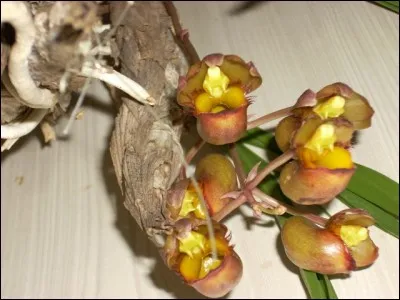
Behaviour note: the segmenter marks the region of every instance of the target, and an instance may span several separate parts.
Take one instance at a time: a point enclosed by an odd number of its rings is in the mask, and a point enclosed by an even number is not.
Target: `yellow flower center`
[[[316,168],[341,169],[350,169],[353,167],[353,163],[351,155],[349,151],[341,147],[334,147],[332,151],[326,150],[320,154],[312,150],[305,148],[300,148],[298,151],[298,156],[304,167],[309,168]]]
[[[193,212],[196,217],[200,219],[206,219],[205,214],[203,210],[198,196],[196,191],[192,185],[190,184],[186,190],[179,215],[181,217],[185,217],[189,215],[189,214]]]
[[[344,113],[345,100],[343,97],[339,96],[335,96],[315,106],[313,110],[316,113],[323,119],[332,118],[338,117]]]
[[[186,280],[191,281],[201,279],[208,275],[208,273],[217,268],[221,265],[222,260],[220,259],[213,260],[211,256],[208,256],[204,258],[196,257],[192,258],[188,256],[184,256],[181,262],[180,267],[180,272]]]
[[[321,124],[317,129],[313,135],[310,139],[304,146],[306,148],[314,151],[318,153],[317,154],[321,155],[326,149],[333,150],[334,144],[336,142],[335,127],[331,124]]]
[[[352,247],[356,246],[368,238],[368,230],[364,227],[353,225],[342,225],[340,229],[340,236],[347,246]]]
[[[210,95],[215,98],[220,98],[222,95],[226,90],[229,84],[229,78],[221,71],[219,67],[215,66],[213,67],[209,67],[207,71],[207,74],[203,83],[203,87],[206,92]]]
[[[242,105],[247,102],[243,89],[239,87],[235,86],[228,87],[230,82],[228,77],[221,71],[219,67],[209,67],[207,73],[207,74],[203,83],[203,87],[205,92],[200,94],[195,100],[196,113],[218,113],[228,109],[234,109]]]
[[[324,124],[319,126],[315,133],[303,147],[298,149],[298,156],[304,167],[309,168],[316,168],[321,167],[331,169],[349,169],[353,167],[352,157],[349,151],[341,147],[333,146],[336,140],[335,129],[333,125],[329,124]]]
[[[180,238],[179,241],[179,250],[181,253],[185,253],[191,258],[201,255],[202,252],[205,251],[206,244],[206,240],[205,236],[199,233],[192,231],[184,238]]]
[[[197,232],[192,231],[185,239],[181,239],[179,251],[185,254],[180,262],[180,267],[179,265],[180,272],[185,279],[189,281],[201,279],[205,277],[213,270],[217,268],[221,265],[223,258],[229,250],[229,246],[225,240],[218,237],[216,239],[218,257],[215,259],[212,258],[211,253],[210,241],[202,234]]]
[[[205,277],[209,272],[219,267],[221,263],[221,260],[219,259],[214,260],[211,256],[206,256],[202,261],[201,268],[199,273],[199,277],[200,279]]]

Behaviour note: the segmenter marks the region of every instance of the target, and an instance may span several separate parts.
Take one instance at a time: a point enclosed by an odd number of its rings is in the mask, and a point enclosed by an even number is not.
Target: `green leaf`
[[[378,5],[388,9],[394,12],[399,13],[399,1],[371,1]]]
[[[325,275],[317,274],[323,277],[323,281],[325,285],[329,300],[330,299],[338,299],[337,295],[332,284],[327,275]]]
[[[364,209],[369,212],[372,217],[377,221],[375,225],[384,231],[398,238],[399,238],[399,220],[393,216],[377,206],[364,199],[358,195],[354,193],[349,190],[344,190],[338,197],[341,201],[350,207],[355,208],[360,208]]]
[[[357,169],[347,187],[348,190],[379,207],[394,216],[399,217],[399,185],[395,181],[380,173],[357,163]]]
[[[267,149],[273,152],[277,155],[281,154],[282,153],[278,146],[277,145],[275,140],[275,136],[273,131],[266,131],[257,127],[257,128],[252,129],[247,131],[246,135],[241,139],[239,143],[251,145],[259,148],[266,149]]]
[[[331,283],[328,277],[306,270],[300,269],[300,275],[306,287],[307,291],[312,299],[337,299],[337,296]],[[239,157],[242,162],[245,172],[249,172],[254,165],[261,161],[260,167],[264,167],[267,162],[242,144],[237,144],[237,150]],[[280,190],[276,176],[270,175],[258,186],[262,191],[268,195],[272,195],[279,200],[286,203],[288,200]],[[276,216],[277,223],[282,227],[284,223],[290,216],[286,214],[282,216]],[[265,141],[257,140],[264,144]]]

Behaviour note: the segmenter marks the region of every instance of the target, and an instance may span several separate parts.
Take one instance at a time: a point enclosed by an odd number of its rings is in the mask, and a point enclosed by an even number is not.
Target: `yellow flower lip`
[[[200,94],[194,100],[195,108],[197,114],[206,113],[219,113],[226,110],[237,108],[248,103],[243,89],[237,86],[229,86],[230,82],[229,78],[224,74],[218,66],[212,66],[207,69],[207,74],[204,79],[203,86],[204,92]]]
[[[214,67],[209,67],[207,71],[207,74],[204,80],[203,85],[204,90],[211,96],[215,98],[220,98],[222,95],[226,90],[228,86],[230,81],[228,77],[224,74],[218,66],[212,66]]]
[[[336,95],[321,103],[317,105],[313,108],[313,111],[319,115],[322,119],[333,118],[335,118],[340,116],[345,112],[345,108],[344,110],[346,100],[343,97]]]
[[[321,124],[317,129],[313,135],[310,139],[305,145],[304,147],[314,151],[318,153],[319,155],[323,153],[325,149],[333,150],[334,145],[336,141],[335,128],[332,124]]]
[[[200,219],[205,219],[205,214],[203,210],[198,196],[197,193],[192,184],[189,184],[189,185],[184,195],[181,208],[179,213],[179,217],[187,217],[190,213],[194,213],[195,216]]]
[[[179,252],[187,254],[191,259],[195,256],[201,255],[201,252],[205,250],[206,246],[206,240],[205,236],[201,234],[194,231],[190,231],[184,238],[179,238]]]
[[[353,225],[342,225],[340,229],[340,236],[347,246],[352,247],[359,245],[360,243],[368,238],[368,231],[365,227]]]
[[[325,150],[320,154],[312,150],[306,148],[302,148],[298,149],[297,153],[300,160],[303,166],[307,168],[325,168],[333,170],[338,169],[352,169],[354,166],[351,155],[349,151],[341,147],[335,147],[331,150]]]

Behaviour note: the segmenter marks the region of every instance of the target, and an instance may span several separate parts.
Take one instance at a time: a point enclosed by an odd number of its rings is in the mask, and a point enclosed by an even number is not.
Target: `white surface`
[[[50,147],[41,147],[39,133],[16,143],[14,151],[2,155],[1,177],[1,298],[75,298],[79,297],[94,298],[195,298],[200,296],[184,285],[162,265],[153,246],[146,241],[133,220],[122,205],[108,152],[108,143],[115,111],[107,99],[87,101],[84,119],[74,124],[70,141],[59,140]],[[241,15],[231,16],[229,12],[241,2],[177,2],[184,28],[189,29],[191,39],[201,56],[214,52],[238,54],[246,60],[252,60],[263,77],[263,86],[251,94],[258,97],[248,112],[258,115],[291,105],[305,89],[310,88],[316,91],[328,84],[338,81],[345,82],[369,99],[376,112],[372,127],[362,132],[360,142],[353,151],[354,160],[378,171],[399,182],[399,132],[398,128],[399,110],[399,16],[367,2],[271,2],[264,3]],[[244,276],[229,298],[305,298],[306,294],[294,266],[282,259],[277,248],[278,226],[253,226],[248,230],[241,215],[236,214],[226,222],[237,245],[236,249],[244,263]],[[380,248],[380,257],[372,267],[352,274],[350,278],[332,280],[339,298],[399,298],[399,245],[397,240],[373,227],[372,236]],[[337,211],[345,206],[336,201],[330,210]],[[15,182],[18,176],[25,177],[21,186]]]

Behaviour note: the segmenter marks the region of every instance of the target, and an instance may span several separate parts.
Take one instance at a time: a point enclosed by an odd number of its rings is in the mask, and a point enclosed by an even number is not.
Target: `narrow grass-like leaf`
[[[359,196],[349,190],[344,190],[338,197],[342,202],[351,207],[356,208],[360,208],[364,209],[370,213],[372,217],[377,221],[375,225],[384,231],[398,238],[399,238],[399,220],[390,214],[373,204]]]
[[[357,169],[347,187],[348,190],[370,202],[396,217],[399,217],[399,184],[386,176],[363,165],[357,164]]]
[[[240,140],[240,143],[244,143],[246,144],[253,145],[253,146],[265,149],[269,144],[269,143],[275,139],[274,136],[274,132],[272,131],[266,131],[257,127],[247,131],[245,136]]]
[[[306,287],[308,293],[311,299],[337,299],[337,297],[333,287],[328,277],[306,270],[300,269],[300,275]],[[239,157],[242,162],[245,172],[249,172],[255,164],[261,161],[261,167],[265,166],[267,162],[242,144],[237,144],[237,150]],[[287,202],[288,200],[281,192],[276,177],[270,174],[258,187],[265,193],[273,196],[283,202]],[[285,221],[290,216],[286,214],[281,216],[274,217],[281,228]]]
[[[383,7],[388,9],[394,12],[399,13],[399,1],[372,1],[376,4]]]
[[[332,284],[327,275],[322,275],[318,274],[324,278],[322,279],[325,285],[329,300],[330,299],[338,299],[337,295]]]
[[[327,291],[325,287],[325,282],[321,281],[318,276],[319,274],[309,271],[302,269],[300,269],[300,274],[304,281],[306,285],[311,299],[331,299],[327,293]]]

